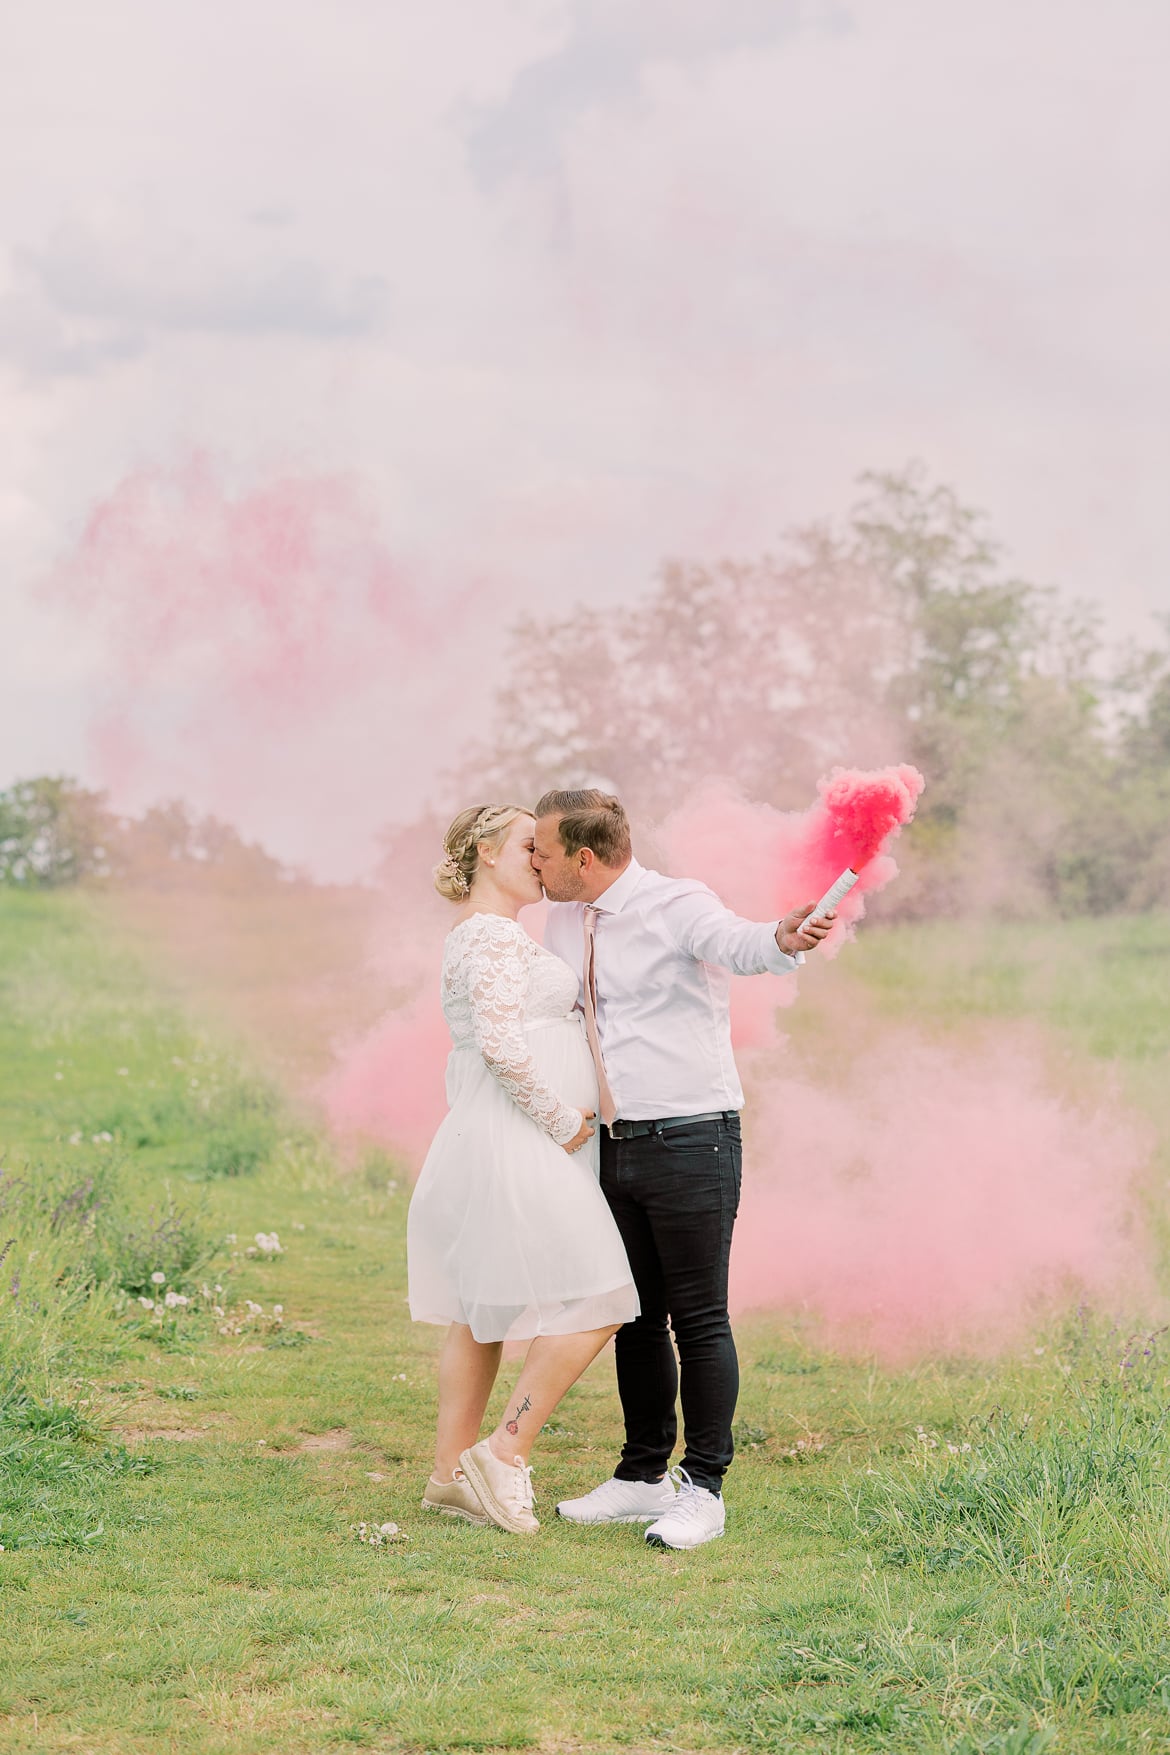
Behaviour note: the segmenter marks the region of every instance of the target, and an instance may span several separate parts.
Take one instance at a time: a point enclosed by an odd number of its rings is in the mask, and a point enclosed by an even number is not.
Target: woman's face
[[[495,851],[485,848],[480,860],[491,859],[495,861],[492,871],[497,886],[522,906],[540,900],[542,895],[541,883],[532,866],[535,822],[531,816],[524,815],[514,819],[508,828],[504,842]]]

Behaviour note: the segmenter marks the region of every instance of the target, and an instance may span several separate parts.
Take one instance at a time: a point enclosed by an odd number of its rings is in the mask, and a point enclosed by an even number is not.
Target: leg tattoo
[[[531,1398],[526,1395],[521,1403],[517,1408],[513,1417],[506,1422],[506,1430],[513,1436],[518,1435],[518,1421],[520,1416],[531,1408]]]

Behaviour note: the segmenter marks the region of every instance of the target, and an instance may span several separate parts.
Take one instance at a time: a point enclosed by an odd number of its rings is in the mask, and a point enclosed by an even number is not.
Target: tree
[[[33,887],[55,887],[107,874],[110,867],[110,846],[116,835],[116,822],[107,809],[104,794],[86,789],[67,777],[44,776],[18,782],[0,794],[0,883]]]

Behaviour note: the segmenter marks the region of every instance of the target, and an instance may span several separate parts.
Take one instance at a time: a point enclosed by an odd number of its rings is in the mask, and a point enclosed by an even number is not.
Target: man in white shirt
[[[533,864],[552,903],[544,943],[583,974],[580,1001],[600,1083],[601,1183],[625,1243],[642,1313],[616,1335],[617,1374],[627,1438],[613,1478],[582,1498],[560,1503],[558,1514],[576,1523],[645,1522],[651,1544],[689,1549],[724,1533],[722,1478],[734,1455],[731,1431],[740,1373],[727,1310],[728,1257],[740,1193],[742,1091],[730,1044],[729,974],[786,973],[829,932],[832,913],[806,925],[812,903],[769,925],[742,921],[700,881],[669,878],[641,867],[632,855],[627,813],[616,798],[596,790],[547,792],[537,806]],[[676,1398],[681,1387],[670,1331],[673,1325],[680,1366],[686,1452],[680,1470],[667,1473],[677,1435]]]

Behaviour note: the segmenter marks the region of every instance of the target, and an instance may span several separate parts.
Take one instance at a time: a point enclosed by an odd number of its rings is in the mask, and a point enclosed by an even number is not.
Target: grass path
[[[251,1753],[345,1749],[742,1750],[1078,1751],[1170,1747],[1170,1522],[1163,1425],[1166,1381],[1156,1350],[1122,1381],[1114,1341],[1050,1335],[1046,1351],[995,1368],[940,1362],[895,1375],[811,1351],[794,1328],[773,1319],[740,1327],[744,1388],[727,1539],[685,1557],[647,1550],[636,1527],[582,1532],[556,1523],[551,1505],[610,1471],[616,1426],[611,1364],[605,1357],[563,1403],[537,1457],[541,1537],[528,1543],[422,1516],[438,1332],[410,1325],[404,1303],[405,1182],[376,1157],[342,1178],[314,1138],[295,1129],[220,1046],[202,1037],[101,941],[82,899],[0,896],[0,1122],[9,1175],[61,1191],[94,1177],[135,1237],[178,1202],[174,1226],[228,1242],[189,1275],[192,1304],[158,1318],[107,1287],[53,1328],[54,1279],[41,1294],[52,1353],[13,1327],[0,1441],[0,1751]],[[963,1010],[962,978],[986,1006],[1064,1007],[1070,967],[1109,996],[1116,1025],[1092,1041],[1076,1015],[1056,1019],[1081,1051],[1125,1056],[1139,1082],[1167,1051],[1162,990],[1150,973],[1170,945],[1170,923],[1133,923],[1141,955],[1091,958],[1071,928],[1005,1001],[992,947],[980,958],[939,931],[924,955],[923,993],[939,1014]],[[891,1010],[905,989],[903,936],[875,936],[865,979]],[[361,1545],[351,1526],[396,1521],[405,1540]],[[260,1139],[265,1163],[246,1175],[208,1175],[249,1150]],[[247,1255],[254,1234],[278,1231],[283,1252]],[[16,1194],[0,1212],[0,1248],[20,1217]],[[208,1315],[194,1287],[205,1279],[225,1318]],[[70,1236],[67,1214],[44,1247]]]

